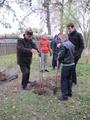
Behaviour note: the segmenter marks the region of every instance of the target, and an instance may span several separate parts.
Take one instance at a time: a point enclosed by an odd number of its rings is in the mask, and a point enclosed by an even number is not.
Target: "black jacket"
[[[59,63],[63,63],[63,65],[65,65],[69,66],[74,64],[74,58],[75,50],[75,46],[68,40],[63,43],[62,44],[60,47],[59,53],[58,56]]]
[[[32,58],[32,54],[31,50],[32,48],[38,50],[36,45],[35,44],[32,40],[28,41],[24,38],[25,39],[18,39],[17,44],[17,62],[19,65],[23,65],[23,64],[27,65],[31,64]]]
[[[55,34],[55,36],[51,42],[51,48],[53,52],[53,54],[56,54],[57,55],[59,51],[59,48],[57,48],[57,44],[60,43],[60,39],[57,34],[56,36]]]
[[[75,57],[76,57],[80,58],[81,56],[81,54],[84,48],[84,43],[82,35],[75,30],[76,31],[74,31],[71,33],[69,33],[68,37],[71,42],[75,45]]]

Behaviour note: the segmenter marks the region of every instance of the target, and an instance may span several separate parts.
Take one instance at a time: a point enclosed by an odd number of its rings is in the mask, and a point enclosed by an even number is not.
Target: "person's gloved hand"
[[[41,53],[39,51],[38,56],[41,57]]]
[[[52,53],[50,51],[50,56],[52,56]]]

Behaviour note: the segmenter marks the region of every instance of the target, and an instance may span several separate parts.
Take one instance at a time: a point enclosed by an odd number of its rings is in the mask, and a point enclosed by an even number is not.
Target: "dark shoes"
[[[56,98],[59,100],[62,101],[67,101],[68,99],[68,97],[65,97],[61,96]]]
[[[68,97],[72,97],[72,94],[68,94]]]
[[[72,94],[68,94],[68,96],[61,96],[57,97],[58,100],[63,101],[67,101],[68,99],[68,97],[72,97]]]
[[[49,72],[46,68],[45,72]]]
[[[46,70],[42,70],[39,72],[45,72],[43,71],[48,72],[49,72],[47,69]]]

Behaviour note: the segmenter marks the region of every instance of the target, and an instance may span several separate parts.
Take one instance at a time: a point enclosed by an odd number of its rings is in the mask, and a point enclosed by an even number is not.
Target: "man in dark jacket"
[[[17,62],[20,67],[22,74],[22,88],[25,89],[27,88],[27,84],[29,83],[30,67],[32,60],[32,53],[35,52],[36,49],[39,54],[40,54],[40,53],[37,47],[33,41],[32,40],[33,32],[31,31],[25,31],[25,34],[23,36],[25,37],[22,39],[18,39],[17,44]]]
[[[57,44],[64,42],[64,37],[60,31],[58,34],[54,36],[53,40],[51,42],[51,47],[53,55],[52,62],[52,66],[54,70],[56,66],[57,68],[57,58],[59,50],[59,48],[57,48]]]
[[[74,60],[75,46],[68,40],[64,42],[60,45],[60,47],[58,57],[59,64],[63,63],[62,64],[61,73],[61,92],[62,94],[59,98],[58,96],[58,100],[64,101],[69,99],[68,98],[68,97],[72,97],[72,76],[73,72],[72,72],[74,69],[74,64],[75,66]]]
[[[77,32],[73,23],[70,23],[67,25],[68,33],[69,31],[68,38],[75,46],[75,54],[74,58],[75,56],[74,60],[75,64],[75,68],[73,72],[73,83],[77,84],[76,70],[76,66],[78,62],[79,58],[80,59],[82,52],[84,48],[84,43],[82,35],[78,32]]]
[[[59,50],[57,47],[57,44],[60,43],[60,37],[59,39],[58,35],[55,35],[52,41],[51,42],[51,47],[53,55],[52,62],[52,66],[54,70],[55,68],[56,66],[57,68],[57,58]]]

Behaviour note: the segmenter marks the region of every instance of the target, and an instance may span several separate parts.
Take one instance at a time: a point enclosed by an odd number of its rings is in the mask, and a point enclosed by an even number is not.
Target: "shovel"
[[[55,86],[53,88],[53,94],[56,95],[58,90],[58,74],[60,66],[59,62],[56,70],[55,82]]]

